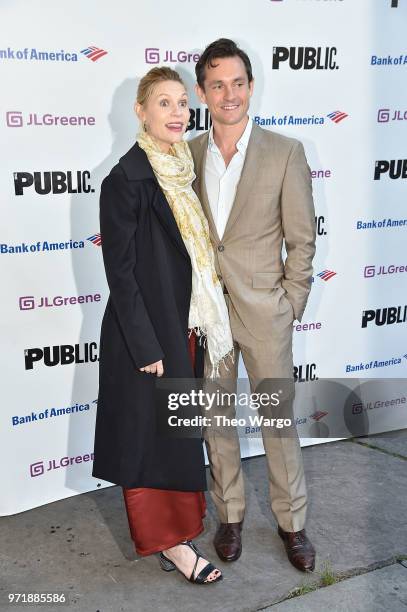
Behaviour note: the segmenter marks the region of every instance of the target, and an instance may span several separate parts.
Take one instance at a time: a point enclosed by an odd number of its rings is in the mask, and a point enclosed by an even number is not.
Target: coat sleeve
[[[119,325],[128,349],[136,367],[140,368],[160,360],[164,355],[155,333],[134,273],[136,262],[136,246],[135,235],[137,228],[136,199],[125,176],[118,173],[112,173],[104,179],[101,189],[100,204],[100,224],[103,256],[106,275],[110,291],[110,298],[117,316]]]
[[[312,262],[315,252],[316,231],[315,226],[315,213],[312,192],[312,181],[303,146],[300,142],[296,141],[290,153],[283,182],[281,201],[282,226],[287,256],[285,263],[285,270],[282,285],[286,290],[288,299],[293,307],[295,320],[301,321],[311,287],[313,269]]]

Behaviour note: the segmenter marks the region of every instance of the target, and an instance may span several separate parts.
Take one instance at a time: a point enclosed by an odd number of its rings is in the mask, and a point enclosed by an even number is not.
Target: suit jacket
[[[209,203],[205,183],[205,168],[208,140],[208,133],[200,135],[188,143],[194,160],[197,177],[194,183],[194,188],[201,202],[209,223],[211,240],[214,248],[217,273],[227,288],[232,304],[244,325],[252,335],[261,340],[267,339],[271,326],[275,326],[284,303],[292,310],[292,319],[301,320],[310,290],[312,278],[312,261],[315,251],[315,214],[312,195],[311,173],[306,160],[302,144],[298,141],[261,128],[253,124],[244,164],[235,199],[222,239],[218,236]],[[282,257],[283,240],[287,255],[284,264]]]

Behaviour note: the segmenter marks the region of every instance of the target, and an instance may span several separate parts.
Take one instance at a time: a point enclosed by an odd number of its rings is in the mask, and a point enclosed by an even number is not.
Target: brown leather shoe
[[[220,559],[224,561],[236,561],[240,556],[242,551],[241,534],[243,521],[239,522],[231,523],[221,523],[218,528],[214,540],[215,549]]]
[[[295,532],[285,532],[278,525],[278,533],[284,542],[288,558],[293,566],[302,571],[313,571],[315,567],[315,549],[305,533],[305,529]]]

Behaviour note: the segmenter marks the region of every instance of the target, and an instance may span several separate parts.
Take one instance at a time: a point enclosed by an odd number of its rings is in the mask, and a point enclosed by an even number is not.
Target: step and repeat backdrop
[[[0,7],[1,141],[1,210],[0,261],[3,292],[0,306],[2,395],[0,461],[2,488],[0,514],[8,515],[110,484],[91,478],[94,423],[98,392],[98,358],[100,325],[108,294],[102,260],[98,202],[101,181],[133,143],[139,126],[132,109],[139,80],[152,66],[167,65],[179,70],[190,92],[191,121],[188,138],[210,128],[210,116],[194,94],[194,65],[206,44],[223,35],[234,39],[250,54],[256,83],[249,114],[259,126],[302,140],[312,172],[316,213],[317,247],[312,291],[302,323],[294,322],[294,355],[297,390],[296,418],[303,446],[344,436],[406,428],[407,320],[407,139],[407,89],[407,0],[208,0],[204,3],[118,0],[115,4],[105,0],[71,1],[67,6],[48,0],[3,0]],[[248,428],[241,428],[243,456],[261,453],[261,440]]]

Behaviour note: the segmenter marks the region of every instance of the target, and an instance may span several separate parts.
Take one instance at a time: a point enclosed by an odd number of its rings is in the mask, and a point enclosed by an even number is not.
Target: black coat
[[[128,488],[143,487],[185,491],[206,490],[203,449],[200,437],[187,439],[158,435],[156,415],[156,376],[140,372],[139,368],[163,359],[164,377],[190,378],[194,376],[188,350],[187,330],[192,278],[191,262],[169,205],[157,181],[145,152],[136,143],[121,159],[102,183],[100,202],[100,223],[104,263],[110,294],[102,323],[100,345],[99,392],[96,421],[93,476]]]

